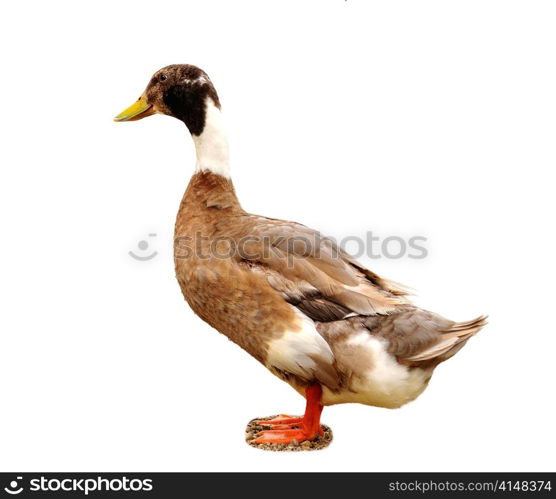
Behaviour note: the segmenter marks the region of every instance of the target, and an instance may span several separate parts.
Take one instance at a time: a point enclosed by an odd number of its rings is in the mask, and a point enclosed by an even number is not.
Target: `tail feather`
[[[479,327],[479,329],[486,325],[486,321],[487,317],[485,316],[481,316],[472,320],[463,322],[457,322],[448,328],[440,331],[444,333],[449,333],[459,331],[463,331],[468,330],[472,328]]]
[[[455,354],[462,348],[469,338],[473,336],[481,330],[486,324],[487,316],[481,316],[470,321],[455,323],[445,329],[441,330],[442,335],[439,337],[439,341],[426,349],[421,351],[410,357],[405,359],[412,362],[427,361],[425,360],[436,359],[442,361],[446,360]]]

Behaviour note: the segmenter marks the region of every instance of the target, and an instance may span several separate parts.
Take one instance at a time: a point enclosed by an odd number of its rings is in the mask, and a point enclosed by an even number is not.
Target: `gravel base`
[[[250,421],[246,428],[246,442],[251,446],[260,449],[270,451],[283,451],[287,452],[304,451],[310,451],[323,449],[329,446],[333,438],[332,429],[326,425],[320,425],[325,435],[317,437],[314,441],[305,441],[301,443],[294,442],[287,444],[254,443],[253,440],[257,438],[257,434],[261,431],[270,429],[270,427],[254,423],[258,420],[269,420],[278,416],[276,415],[272,416],[256,418]]]

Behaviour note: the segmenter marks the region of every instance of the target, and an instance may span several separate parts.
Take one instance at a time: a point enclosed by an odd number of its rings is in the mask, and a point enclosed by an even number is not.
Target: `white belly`
[[[363,331],[337,345],[333,350],[337,363],[344,366],[354,373],[347,387],[338,392],[334,392],[323,386],[322,404],[327,405],[352,402],[387,408],[397,408],[413,400],[423,392],[427,385],[433,369],[409,368],[398,363],[395,358],[387,352],[385,341],[371,336],[367,331]]]

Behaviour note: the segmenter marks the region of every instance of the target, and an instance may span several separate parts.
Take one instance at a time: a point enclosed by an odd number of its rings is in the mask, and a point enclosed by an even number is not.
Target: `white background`
[[[321,1],[155,1],[112,2],[23,2],[2,4],[1,131],[0,379],[2,388],[0,470],[209,471],[545,471],[554,469],[554,356],[556,337],[553,318],[556,90],[556,8],[550,1]],[[336,439],[327,450],[316,453],[264,453],[244,444],[244,426],[250,418],[282,412],[301,413],[304,400],[236,346],[198,319],[184,302],[173,274],[172,236],[175,213],[194,166],[194,149],[183,124],[162,115],[135,123],[113,124],[112,117],[136,99],[156,69],[171,63],[194,63],[208,71],[219,92],[231,134],[233,178],[243,206],[251,212],[299,221],[336,237],[372,230],[376,235],[426,236],[429,255],[425,260],[361,259],[375,271],[417,289],[416,303],[458,321],[489,313],[491,323],[454,358],[437,369],[428,389],[418,400],[396,411],[348,404],[324,409],[323,421],[333,427]],[[127,256],[148,233],[156,233],[149,249],[160,253],[150,262],[138,262]]]

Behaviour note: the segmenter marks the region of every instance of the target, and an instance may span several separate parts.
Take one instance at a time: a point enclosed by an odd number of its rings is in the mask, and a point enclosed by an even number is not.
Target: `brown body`
[[[387,353],[397,361],[408,375],[414,369],[420,373],[418,394],[426,385],[435,366],[453,355],[485,323],[483,318],[459,324],[409,304],[402,290],[356,263],[329,241],[316,232],[299,224],[252,215],[241,209],[230,180],[208,172],[193,175],[180,206],[175,226],[175,261],[177,278],[185,298],[197,315],[236,343],[300,392],[317,380],[332,394],[353,391],[354,376],[364,378],[377,362],[369,349],[354,347],[350,340],[355,335],[363,333],[382,342]],[[313,321],[315,329],[330,347],[334,359],[314,353],[311,359],[316,365],[306,373],[290,372],[272,363],[268,356],[270,345],[287,334],[300,330],[300,313]],[[331,395],[330,404],[343,401]],[[390,406],[382,401],[380,405]]]
[[[180,205],[175,226],[175,261],[176,275],[185,299],[197,315],[243,348],[260,362],[265,363],[268,342],[295,321],[295,314],[289,305],[272,289],[263,275],[249,270],[241,256],[230,251],[231,241],[238,241],[254,228],[254,221],[239,205],[231,181],[209,173],[198,173],[193,176]]]

